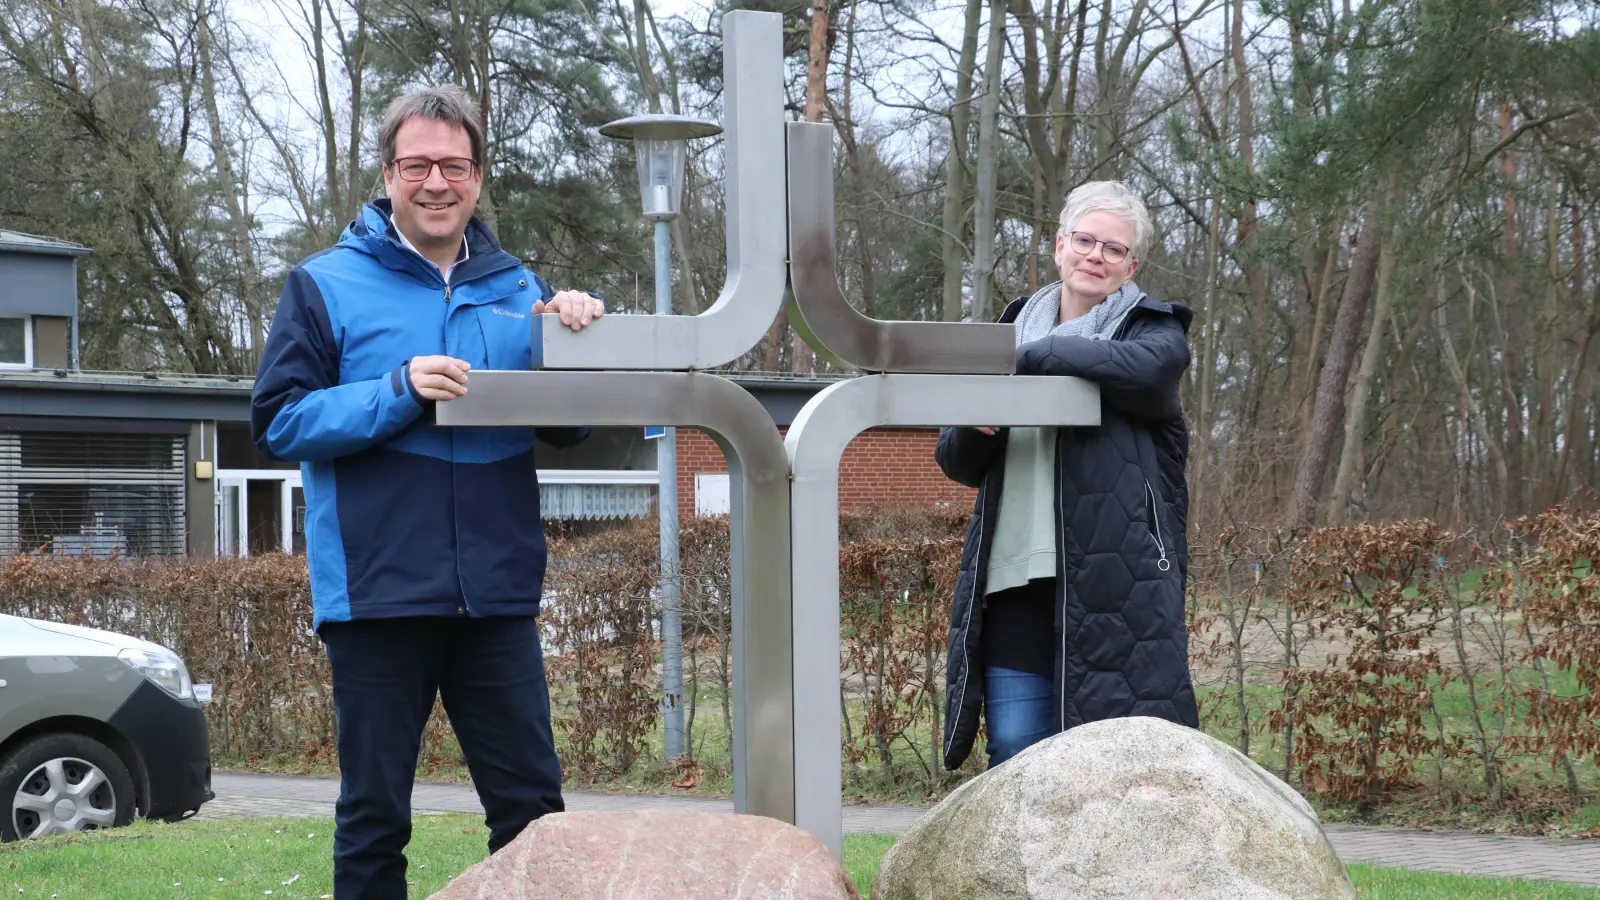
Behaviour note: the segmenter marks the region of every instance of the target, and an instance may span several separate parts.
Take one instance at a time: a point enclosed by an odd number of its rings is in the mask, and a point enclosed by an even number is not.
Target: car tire
[[[56,733],[30,738],[0,759],[0,841],[12,841],[36,835],[129,825],[135,815],[135,787],[126,765],[109,747],[87,736],[73,733]]]

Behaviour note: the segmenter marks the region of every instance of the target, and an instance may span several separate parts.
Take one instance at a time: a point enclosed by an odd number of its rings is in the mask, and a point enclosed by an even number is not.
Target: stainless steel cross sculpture
[[[842,858],[838,491],[840,457],[853,436],[873,427],[963,425],[1098,425],[1101,418],[1098,387],[1081,379],[1014,376],[1014,326],[964,323],[890,322],[869,319],[850,307],[836,281],[834,249],[832,126],[784,121],[781,15],[734,10],[723,17],[727,195],[727,280],[717,303],[699,316],[605,316],[578,334],[534,316],[535,371],[475,371],[472,394],[438,407],[437,423],[450,426],[669,425],[705,428],[728,456],[731,485],[732,636],[735,810],[789,821],[815,834]],[[786,274],[792,289],[790,320],[817,354],[868,373],[823,389],[805,405],[784,438],[755,398],[729,380],[703,371],[735,360],[762,341],[783,302]],[[786,161],[787,185],[772,175]]]

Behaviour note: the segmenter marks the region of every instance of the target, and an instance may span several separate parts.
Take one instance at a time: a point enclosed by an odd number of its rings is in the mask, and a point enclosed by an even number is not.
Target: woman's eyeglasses
[[[1101,241],[1089,233],[1076,231],[1068,234],[1068,243],[1075,253],[1082,256],[1086,256],[1093,252],[1097,244],[1101,246],[1103,259],[1109,263],[1115,264],[1123,262],[1130,254],[1130,248],[1115,242]]]

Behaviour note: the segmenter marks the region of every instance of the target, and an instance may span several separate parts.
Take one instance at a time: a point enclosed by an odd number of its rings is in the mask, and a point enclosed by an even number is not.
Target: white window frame
[[[536,474],[540,484],[572,484],[593,485],[616,484],[645,484],[654,485],[658,483],[657,473],[654,469],[642,470],[545,469],[539,469]]]
[[[24,324],[24,359],[23,363],[6,362],[0,359],[0,369],[33,369],[34,352],[32,326],[32,315],[12,315],[0,314],[0,319],[21,319]]]

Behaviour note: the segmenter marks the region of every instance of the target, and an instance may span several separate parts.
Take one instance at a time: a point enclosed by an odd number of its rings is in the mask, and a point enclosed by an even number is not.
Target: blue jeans
[[[403,900],[407,895],[405,848],[411,836],[413,780],[425,724],[437,697],[441,697],[486,814],[489,852],[499,851],[537,817],[564,810],[561,770],[553,744],[547,687],[537,625],[533,617],[457,618],[434,617],[382,619],[327,623],[319,631],[331,663],[341,782],[335,817],[333,877],[336,900]]]
[[[1053,699],[1053,679],[1035,674],[1001,667],[990,666],[985,668],[985,717],[987,732],[986,748],[989,758],[989,769],[998,766],[1029,746],[1054,734]]]

